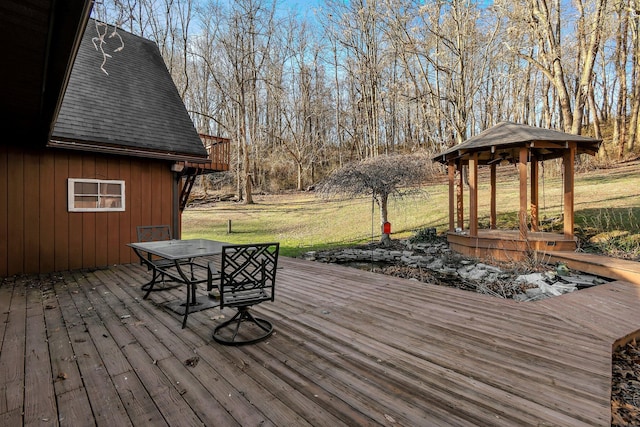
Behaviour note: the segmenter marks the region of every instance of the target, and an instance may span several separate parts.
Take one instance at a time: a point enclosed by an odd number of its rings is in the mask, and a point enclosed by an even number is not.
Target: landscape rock
[[[553,296],[558,296],[562,294],[562,292],[558,289],[550,285],[543,281],[542,282],[538,282],[538,288],[543,292],[541,293],[547,294]]]
[[[478,281],[482,279],[488,277],[489,273],[486,269],[475,268],[470,271],[466,273],[467,275],[466,279],[471,280]]]
[[[530,273],[532,274],[520,275],[514,280],[519,283],[523,283],[532,284],[537,286],[541,285],[547,285],[545,276],[541,273]]]
[[[431,282],[437,281],[448,286],[457,286],[461,288],[519,301],[533,301],[564,294],[606,282],[601,278],[578,272],[565,271],[563,275],[557,274],[556,267],[550,265],[546,271],[518,275],[512,271],[504,270],[476,259],[464,257],[451,251],[445,241],[433,239],[429,242],[394,241],[394,246],[390,248],[373,246],[369,248],[350,248],[326,251],[311,251],[302,255],[304,259],[321,262],[343,264],[374,271],[394,266],[392,274],[417,280]],[[418,272],[409,273],[407,269]]]

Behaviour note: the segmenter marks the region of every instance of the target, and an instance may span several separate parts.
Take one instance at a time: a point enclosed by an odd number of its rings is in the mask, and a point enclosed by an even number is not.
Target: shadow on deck
[[[640,329],[640,287],[626,282],[614,282],[544,301],[523,303],[332,265],[282,258],[276,288],[276,301],[254,309],[274,322],[276,333],[265,342],[245,347],[224,347],[211,340],[212,327],[233,312],[214,309],[190,314],[187,329],[181,330],[179,317],[162,305],[185,296],[182,288],[152,294],[151,300],[143,300],[139,285],[147,279],[147,271],[138,265],[122,265],[94,271],[78,271],[5,279],[0,288],[1,337],[0,368],[0,425],[106,425],[464,425],[610,425],[611,353],[613,342]]]

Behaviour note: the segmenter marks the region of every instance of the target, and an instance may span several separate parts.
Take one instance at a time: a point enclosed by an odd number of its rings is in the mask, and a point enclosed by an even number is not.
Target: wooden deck
[[[447,232],[447,239],[451,249],[465,255],[480,258],[490,258],[502,261],[520,261],[526,258],[531,251],[542,253],[553,251],[574,252],[578,246],[575,238],[568,238],[563,234],[547,232],[527,232],[527,239],[521,239],[518,230],[483,229],[478,231],[477,236],[470,236],[467,229],[463,233],[453,232]]]
[[[224,347],[212,341],[210,334],[221,313],[218,308],[190,315],[187,329],[180,329],[180,317],[162,307],[165,302],[184,297],[184,288],[155,293],[144,301],[138,285],[148,278],[146,270],[136,264],[115,266],[108,269],[5,279],[0,288],[0,387],[0,425],[124,426],[129,425],[301,426],[378,425],[395,426],[504,425],[610,426],[611,352],[614,341],[640,329],[640,286],[620,281],[535,303],[518,303],[449,288],[384,276],[339,266],[282,258],[276,290],[276,301],[256,307],[255,311],[271,319],[277,331],[267,341],[246,347]]]

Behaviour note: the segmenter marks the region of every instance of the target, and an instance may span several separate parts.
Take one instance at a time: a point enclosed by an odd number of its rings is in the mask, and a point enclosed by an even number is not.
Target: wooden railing
[[[230,139],[210,135],[200,134],[200,137],[207,152],[209,157],[210,165],[206,168],[215,171],[225,171],[229,170],[230,156]]]
[[[230,139],[226,138],[202,134],[199,135],[208,154],[208,159],[200,161],[181,162],[190,175],[194,173],[197,175],[204,173],[227,171],[229,170],[230,156]]]
[[[181,173],[182,179],[182,184],[180,193],[179,208],[182,212],[185,208],[187,203],[193,186],[197,176],[214,172],[229,171],[230,155],[230,139],[208,135],[200,134],[200,137],[208,154],[208,159],[198,162],[178,162],[179,169],[175,171]]]

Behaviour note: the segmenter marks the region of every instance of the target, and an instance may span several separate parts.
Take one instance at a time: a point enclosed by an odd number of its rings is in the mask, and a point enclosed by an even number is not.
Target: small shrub
[[[425,243],[432,242],[438,239],[436,228],[432,227],[418,229],[413,236],[410,237],[409,240],[412,243]]]

